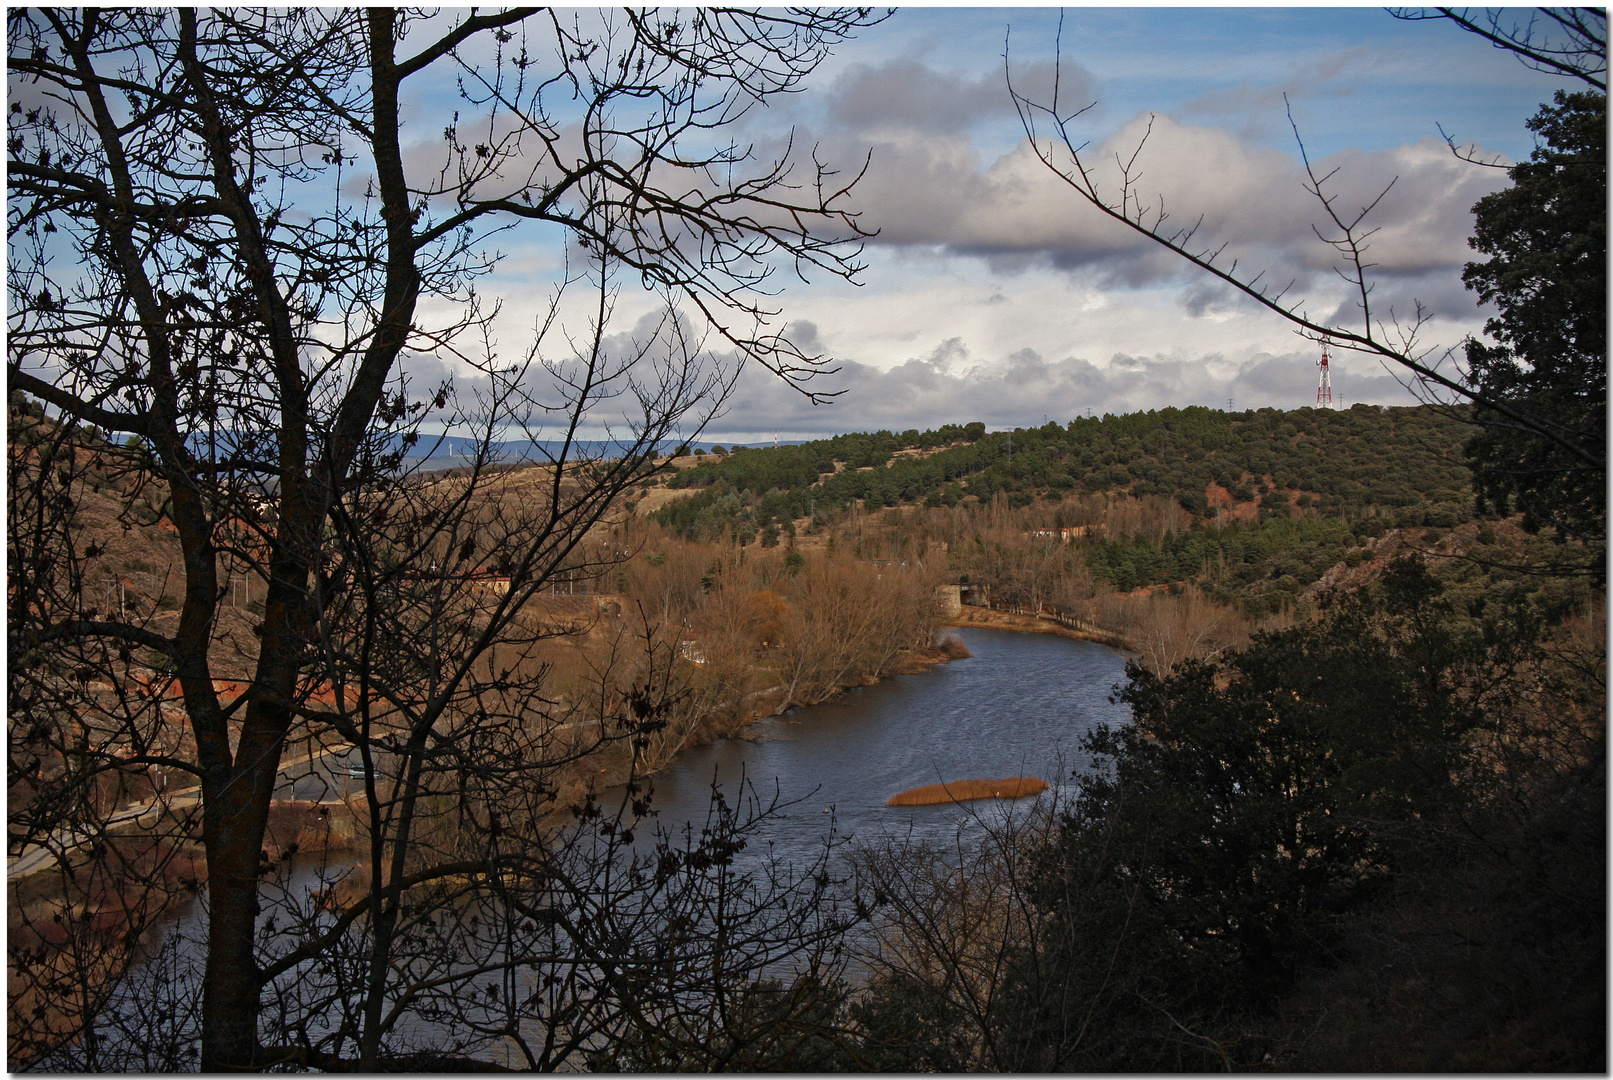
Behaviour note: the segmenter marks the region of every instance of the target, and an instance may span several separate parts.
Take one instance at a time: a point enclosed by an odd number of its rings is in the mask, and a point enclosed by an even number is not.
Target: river
[[[873,686],[854,689],[832,703],[796,709],[755,724],[746,735],[689,750],[654,779],[653,802],[661,829],[677,833],[685,822],[703,823],[714,779],[732,801],[743,775],[764,803],[776,797],[791,805],[777,812],[763,834],[782,855],[806,859],[818,850],[831,819],[838,835],[857,842],[890,831],[910,832],[918,838],[943,840],[969,825],[984,804],[890,808],[885,800],[903,790],[937,782],[1030,775],[1058,786],[1089,761],[1079,750],[1080,739],[1100,723],[1118,724],[1129,717],[1127,707],[1109,701],[1115,685],[1124,680],[1124,654],[1110,647],[1048,635],[968,628],[955,631],[973,655],[918,674],[893,677]]]
[[[690,823],[697,833],[706,816],[714,781],[734,800],[743,776],[762,800],[788,803],[772,813],[744,858],[759,856],[764,846],[787,863],[804,866],[819,856],[832,824],[836,837],[854,843],[893,833],[945,843],[1002,808],[994,803],[895,808],[885,805],[891,794],[942,781],[1030,775],[1060,786],[1088,763],[1078,744],[1097,724],[1126,721],[1128,710],[1109,699],[1124,675],[1124,654],[1107,646],[1046,635],[969,628],[956,631],[973,656],[848,692],[832,703],[802,708],[756,723],[745,736],[691,749],[654,779],[653,803],[661,830],[677,832]],[[165,974],[144,965],[132,972],[104,1017],[101,1042],[110,1059],[136,1070],[153,1068],[171,1047],[144,1045],[151,1010],[190,1012],[203,954],[204,919],[199,901],[174,914],[156,937],[168,944],[158,968],[170,963],[189,971]],[[294,791],[299,797],[325,797],[348,783],[345,758],[322,760],[305,783],[317,784],[319,791]],[[282,885],[299,904],[319,882],[319,871],[312,863],[296,869]],[[84,1067],[75,1046],[42,1064],[75,1071]],[[638,844],[654,844],[654,831],[640,827]],[[411,1020],[414,1036],[430,1027]]]

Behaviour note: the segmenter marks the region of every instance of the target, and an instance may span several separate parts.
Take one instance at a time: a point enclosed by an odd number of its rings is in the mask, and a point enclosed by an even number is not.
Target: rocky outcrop
[[[1514,543],[1524,538],[1520,528],[1513,522],[1469,522],[1448,531],[1424,529],[1391,529],[1382,536],[1353,551],[1327,571],[1301,594],[1303,601],[1312,603],[1329,590],[1354,591],[1378,579],[1393,560],[1408,556],[1423,560],[1467,557],[1476,548],[1495,541]],[[1481,537],[1487,530],[1491,535]]]

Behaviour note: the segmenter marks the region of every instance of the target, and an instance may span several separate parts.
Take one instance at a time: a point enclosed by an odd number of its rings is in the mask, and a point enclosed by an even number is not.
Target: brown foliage
[[[887,800],[888,806],[916,806],[937,805],[983,799],[1017,799],[1039,794],[1049,789],[1046,781],[1032,777],[1011,777],[1013,778],[965,780],[922,786],[901,792]]]
[[[1097,606],[1097,619],[1102,625],[1118,630],[1141,656],[1145,665],[1157,674],[1166,674],[1184,660],[1209,658],[1246,643],[1251,629],[1249,621],[1234,608],[1209,600],[1196,585],[1189,584],[1179,595],[1161,591],[1134,597],[1106,596]]]
[[[679,541],[652,530],[640,557],[622,574],[629,604],[643,613],[648,629],[680,650],[688,694],[654,742],[653,767],[659,767],[704,728],[709,735],[732,735],[751,721],[765,702],[769,712],[825,700],[845,687],[898,672],[911,656],[933,645],[940,615],[934,589],[939,575],[913,560],[906,565],[861,560],[843,551],[814,552],[792,570],[785,551]]]

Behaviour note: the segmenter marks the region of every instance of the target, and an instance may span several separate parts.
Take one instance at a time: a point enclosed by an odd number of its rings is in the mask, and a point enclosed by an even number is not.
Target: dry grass
[[[641,518],[647,517],[671,503],[697,494],[701,489],[692,487],[688,488],[675,489],[664,487],[651,487],[646,495],[632,497],[635,504],[635,514]]]
[[[887,806],[925,806],[993,798],[1013,799],[1036,795],[1046,790],[1049,785],[1043,780],[1032,777],[1015,777],[1011,778],[966,780],[948,783],[927,785],[901,792],[887,800]]]

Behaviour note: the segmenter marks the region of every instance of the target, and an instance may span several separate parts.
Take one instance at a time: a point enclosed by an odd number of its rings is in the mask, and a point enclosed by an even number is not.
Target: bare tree
[[[1407,20],[1446,20],[1491,42],[1494,47],[1512,54],[1529,67],[1543,73],[1576,78],[1597,89],[1606,91],[1606,10],[1594,8],[1539,8],[1524,17],[1512,10],[1482,9],[1430,8],[1391,9],[1396,18]]]
[[[135,515],[179,538],[178,611],[166,622],[101,604],[84,582],[93,552],[72,544],[73,481],[49,491],[56,452],[27,460],[56,524],[8,529],[13,594],[28,601],[9,615],[11,771],[13,837],[65,847],[63,810],[105,828],[107,808],[88,796],[100,776],[156,767],[195,781],[209,914],[199,1037],[203,1070],[262,1066],[260,1000],[266,988],[346,957],[335,1029],[310,1027],[312,1013],[274,1021],[307,1065],[355,1056],[374,1070],[414,998],[390,996],[423,924],[414,909],[419,889],[507,890],[511,875],[535,887],[549,773],[605,742],[638,738],[663,707],[652,679],[600,692],[616,704],[594,716],[589,740],[561,737],[574,718],[550,708],[516,613],[560,570],[588,560],[583,541],[614,497],[652,472],[657,443],[701,427],[733,373],[710,363],[708,339],[801,384],[825,363],[779,336],[764,296],[774,267],[854,274],[856,223],[838,204],[852,181],[813,161],[801,180],[796,149],[760,161],[719,132],[769,96],[793,91],[837,40],[877,19],[868,12],[488,12],[430,18],[393,10],[199,11],[81,9],[9,12],[8,382],[55,410],[68,460],[95,459]],[[315,763],[336,747],[355,747],[369,884],[329,922],[287,927],[263,915],[266,826],[293,746]],[[582,317],[566,322],[558,296],[524,363],[500,358],[477,281],[498,263],[491,237],[522,222],[546,223],[569,236],[576,255],[558,286],[593,290]],[[258,581],[263,609],[239,694],[220,689],[220,627],[231,574]],[[403,462],[427,418],[479,434],[467,475],[450,483],[409,476]],[[495,444],[513,434],[547,439],[546,480],[519,498],[499,488]],[[456,79],[462,101],[420,127],[444,132],[439,150],[403,145],[404,101],[439,76]],[[610,328],[624,281],[643,284],[666,311],[624,345]],[[408,374],[417,355],[459,366],[478,393],[462,400],[447,383],[418,390]],[[476,589],[481,561],[507,567],[505,590],[489,598]],[[590,430],[618,443],[608,462],[581,451]],[[474,963],[445,976],[455,988],[473,976]]]
[[[1135,643],[1144,665],[1156,674],[1167,675],[1183,660],[1212,658],[1246,643],[1249,629],[1246,622],[1235,609],[1216,603],[1205,596],[1197,585],[1191,583],[1178,595],[1150,595],[1135,606],[1141,609],[1129,614],[1129,637]]]
[[[1050,512],[1034,507],[1015,512],[1000,495],[980,517],[968,537],[957,542],[948,552],[954,569],[967,574],[973,583],[991,585],[993,604],[1012,608],[1026,614],[1037,615],[1050,604],[1070,614],[1082,609],[1091,592],[1088,575],[1077,550],[1069,545],[1065,529],[1042,527],[1068,513],[1075,500],[1067,500]],[[1124,516],[1116,513],[1085,514],[1084,507],[1075,512],[1106,522]],[[1121,505],[1133,509],[1132,499]]]
[[[816,702],[865,677],[880,678],[890,673],[899,656],[930,646],[938,622],[934,594],[935,578],[913,567],[905,571],[896,563],[880,567],[839,553],[811,559],[789,589],[794,611],[779,650],[795,702]]]
[[[789,808],[746,787],[736,805],[716,794],[701,827],[670,831],[654,825],[648,790],[633,784],[618,808],[590,800],[518,860],[507,849],[495,878],[442,878],[414,888],[394,932],[387,1004],[388,1050],[377,1059],[387,1068],[433,1071],[507,1067],[534,1070],[792,1067],[811,1043],[832,1035],[845,989],[846,933],[859,917],[833,867],[840,845],[833,837],[803,865],[789,865],[757,849],[772,816]],[[371,935],[365,920],[346,921],[337,901],[347,884],[334,864],[321,878],[329,887],[300,895],[273,878],[264,885],[275,915],[298,934],[329,939],[319,955],[274,979],[262,1020],[264,1065],[349,1072],[364,1065],[351,1046],[359,1029]],[[185,955],[183,935],[174,934],[112,989],[87,1043],[63,1046],[34,1063],[51,1071],[167,1071],[194,1067],[193,1044],[201,1022],[193,992],[200,973]]]
[[[872,976],[862,1000],[859,1066],[946,1071],[1006,1071],[1045,1068],[1024,1046],[1029,1027],[1021,1022],[1034,1012],[1040,996],[1057,992],[1059,973],[1041,970],[1039,953],[1047,927],[1035,884],[1036,860],[1057,833],[1061,811],[1057,790],[1026,806],[997,805],[968,819],[951,847],[892,837],[857,849],[853,858],[859,897],[874,904],[858,955]],[[890,1008],[905,999],[910,1003],[906,1012]],[[1062,761],[1054,766],[1055,774],[1065,772]]]

